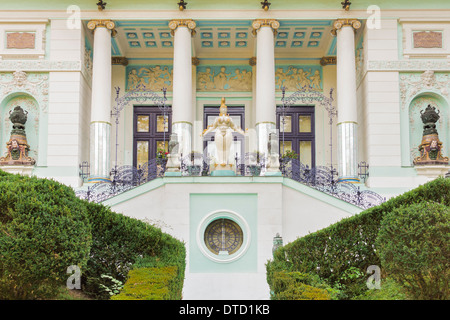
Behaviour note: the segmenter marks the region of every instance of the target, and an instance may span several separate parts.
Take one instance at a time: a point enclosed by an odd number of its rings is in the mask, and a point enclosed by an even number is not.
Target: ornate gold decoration
[[[278,27],[279,29],[280,24],[277,20],[273,19],[257,19],[252,22],[252,25],[253,29],[252,34],[256,36],[258,30],[263,26],[270,26],[273,30],[275,36],[277,32]]]
[[[344,26],[352,26],[355,31],[361,27],[361,23],[359,20],[355,19],[338,19],[333,22],[333,28],[331,31],[332,36],[336,36],[337,34],[337,30],[341,29]]]
[[[174,35],[176,29],[181,26],[184,27],[186,27],[191,30],[191,35],[194,36],[196,32],[195,30],[196,24],[194,20],[190,19],[178,19],[174,20],[171,20],[168,25],[171,30],[171,34]]]
[[[112,65],[120,65],[127,66],[128,64],[128,59],[125,57],[112,57]]]
[[[249,60],[249,65],[251,66],[255,66],[257,61],[257,58],[255,57],[251,57]]]
[[[200,59],[196,57],[192,57],[192,65],[197,66],[200,64]]]
[[[117,31],[115,28],[115,24],[112,20],[102,19],[100,20],[93,20],[89,21],[87,25],[88,29],[93,31],[98,27],[104,27],[110,30],[111,30],[111,34],[113,38],[114,37],[117,35]]]
[[[321,58],[320,63],[323,66],[329,65],[333,65],[337,63],[337,58],[333,56],[331,56],[325,57],[325,56]]]

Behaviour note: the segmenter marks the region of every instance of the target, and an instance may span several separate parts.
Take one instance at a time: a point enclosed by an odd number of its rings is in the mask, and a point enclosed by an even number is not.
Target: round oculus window
[[[243,243],[243,232],[241,228],[237,223],[230,219],[225,218],[221,218],[213,221],[206,227],[204,235],[204,239],[206,247],[213,253],[217,255],[230,255],[238,251],[241,247]]]

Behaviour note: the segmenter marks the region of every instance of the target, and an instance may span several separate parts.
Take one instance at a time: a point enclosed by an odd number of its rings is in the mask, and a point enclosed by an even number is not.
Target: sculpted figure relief
[[[251,91],[252,85],[251,86],[252,78],[252,72],[247,70],[243,67],[235,67],[233,69],[222,66],[218,70],[208,66],[204,69],[200,69],[197,73],[197,91]]]
[[[173,89],[173,71],[169,70],[168,66],[161,67],[159,64],[155,66],[138,66],[134,67],[128,72],[127,79],[127,90],[134,90],[138,88],[145,89],[155,90],[159,90],[163,87],[166,87],[169,92]]]

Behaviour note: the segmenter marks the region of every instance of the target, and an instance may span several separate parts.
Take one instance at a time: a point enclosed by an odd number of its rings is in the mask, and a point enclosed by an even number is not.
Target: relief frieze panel
[[[160,91],[164,88],[166,88],[168,92],[173,90],[173,65],[128,65],[126,68],[126,91],[135,90],[145,90]]]
[[[197,66],[197,91],[218,91],[241,92],[247,92],[252,90],[252,67],[243,65],[244,66]]]
[[[303,88],[306,88],[313,91],[323,91],[323,82],[322,67],[319,65],[286,65],[284,66],[276,66],[275,75],[276,90],[278,91],[282,90],[282,87],[286,87],[286,91],[296,91]]]

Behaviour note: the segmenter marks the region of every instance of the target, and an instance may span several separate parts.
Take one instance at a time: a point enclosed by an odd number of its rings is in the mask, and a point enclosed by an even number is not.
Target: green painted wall
[[[194,273],[201,272],[238,273],[243,272],[257,272],[257,194],[190,194],[190,230],[189,253],[189,260],[190,272]],[[221,263],[215,262],[206,257],[200,250],[197,244],[197,229],[203,219],[210,214],[218,210],[228,210],[236,213],[243,217],[249,225],[251,236],[251,242],[245,254],[235,261],[227,263]]]
[[[65,10],[68,6],[77,5],[83,10],[93,10],[97,9],[96,0],[46,0],[39,1],[33,0],[23,0],[21,1],[3,1],[0,5],[0,10],[43,10]],[[426,1],[420,0],[359,0],[357,1],[352,1],[351,9],[356,10],[364,10],[371,5],[378,5],[382,10],[397,9],[450,9],[450,1],[442,0],[430,0]],[[145,0],[117,0],[113,1],[106,1],[108,10],[177,10],[177,1]],[[187,9],[196,10],[215,10],[219,9],[256,10],[261,8],[260,1],[253,1],[231,0],[224,1],[220,0],[189,0]],[[311,9],[324,10],[341,10],[341,1],[337,0],[284,0],[282,1],[271,1],[270,10],[285,10],[300,9],[307,10]]]

